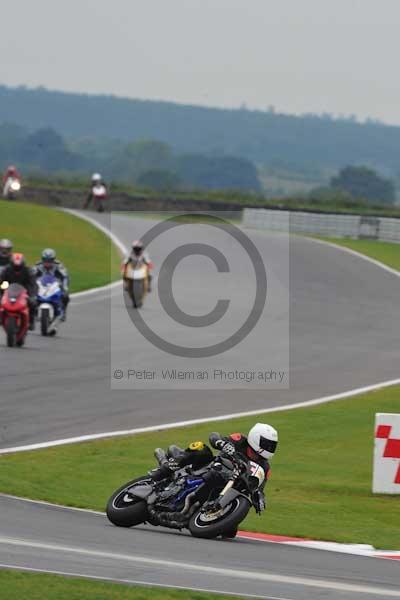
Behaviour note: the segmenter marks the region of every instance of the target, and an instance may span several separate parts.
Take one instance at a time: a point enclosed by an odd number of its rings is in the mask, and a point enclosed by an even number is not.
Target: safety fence
[[[276,231],[311,234],[331,237],[361,239],[372,239],[400,243],[400,219],[354,215],[326,214],[321,213],[282,211],[281,210],[251,209],[246,208],[243,212],[243,226],[248,227]]]

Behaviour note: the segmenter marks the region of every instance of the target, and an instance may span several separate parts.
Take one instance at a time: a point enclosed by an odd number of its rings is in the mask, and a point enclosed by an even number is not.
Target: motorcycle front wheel
[[[15,317],[8,317],[6,326],[7,342],[7,346],[10,347],[15,347],[16,343],[17,331],[17,323]]]
[[[141,308],[143,304],[144,292],[145,291],[144,280],[133,280],[132,283],[132,294],[133,304],[134,308]]]
[[[49,327],[50,323],[50,319],[49,310],[43,308],[41,311],[41,335],[43,336],[47,336],[48,334]]]
[[[242,522],[247,515],[251,506],[249,500],[242,496],[237,496],[229,505],[222,509],[206,511],[200,510],[193,515],[188,526],[191,535],[195,537],[210,539],[215,538],[225,533],[229,533],[236,530],[237,526]]]
[[[107,516],[110,522],[119,527],[131,527],[145,522],[148,517],[147,505],[146,501],[135,497],[130,494],[128,490],[136,485],[146,483],[150,481],[148,476],[142,476],[127,483],[114,492],[107,504],[106,511]]]

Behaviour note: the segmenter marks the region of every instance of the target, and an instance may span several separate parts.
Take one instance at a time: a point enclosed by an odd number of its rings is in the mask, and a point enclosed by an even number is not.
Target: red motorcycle
[[[18,284],[13,284],[9,285],[8,282],[3,282],[1,286],[3,293],[0,305],[0,321],[6,333],[8,347],[23,346],[25,341],[29,326],[29,317],[28,294],[25,288]]]

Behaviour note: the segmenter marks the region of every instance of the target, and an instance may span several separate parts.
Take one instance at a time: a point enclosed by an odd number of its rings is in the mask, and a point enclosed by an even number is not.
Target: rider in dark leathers
[[[13,246],[11,241],[7,239],[1,239],[0,242],[0,275],[4,268],[10,264]]]
[[[269,462],[266,456],[272,457],[276,449],[277,443],[277,433],[271,426],[262,424],[258,424],[249,431],[249,438],[240,433],[233,433],[225,437],[216,432],[210,434],[209,441],[212,447],[225,454],[230,455],[238,454],[242,460],[255,462],[261,466],[265,473],[264,485],[254,496],[257,503],[257,510],[261,512],[265,508],[266,504],[264,489],[270,470]],[[198,503],[203,504],[209,497],[213,489],[223,487],[229,477],[226,471],[215,468],[211,468],[201,475],[205,483],[199,487],[191,498],[192,508]],[[193,453],[189,453],[187,448],[180,456],[172,457],[159,468],[149,473],[156,480],[170,477],[174,471],[188,465],[195,469],[200,467],[193,465]],[[184,514],[180,512],[157,512],[150,510],[152,523],[180,529],[188,519],[188,513]],[[210,464],[214,457],[210,449],[199,441],[194,444],[201,444],[209,450],[205,464]],[[260,447],[260,436],[258,430],[264,431],[262,427],[266,428],[265,437],[261,436],[265,440],[264,445]],[[235,537],[237,531],[233,531],[224,537]],[[257,438],[254,434],[253,431],[257,430]]]
[[[3,281],[7,281],[10,284],[16,283],[21,285],[27,290],[28,296],[29,312],[30,320],[29,329],[34,331],[34,323],[36,307],[37,288],[36,279],[32,270],[27,266],[23,254],[16,253],[11,256],[10,264],[0,273],[0,286]]]
[[[64,310],[63,316],[61,318],[62,322],[66,320],[67,308],[70,300],[69,295],[69,277],[68,272],[63,263],[56,258],[56,253],[51,247],[43,250],[41,258],[41,261],[35,264],[34,270],[36,279],[38,279],[47,274],[51,274],[59,280],[63,294],[62,298]]]

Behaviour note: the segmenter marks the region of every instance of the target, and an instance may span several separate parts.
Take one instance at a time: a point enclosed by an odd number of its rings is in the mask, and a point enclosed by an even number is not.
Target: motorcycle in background
[[[10,284],[5,281],[1,285],[1,289],[3,293],[0,304],[0,321],[6,333],[8,347],[21,347],[24,345],[29,326],[29,317],[28,294],[25,288],[18,284]]]
[[[148,290],[149,269],[147,264],[141,259],[135,261],[131,260],[125,267],[123,273],[124,287],[132,301],[133,308],[138,308],[142,307],[144,299]]]
[[[104,212],[104,202],[107,196],[107,192],[106,188],[103,184],[99,183],[92,187],[92,194],[94,206],[97,212]]]
[[[54,275],[46,274],[37,280],[38,289],[37,300],[38,304],[37,317],[40,323],[41,332],[42,336],[54,336],[57,332],[57,327],[64,312],[63,297],[63,291],[61,287],[60,282]]]
[[[6,181],[3,190],[3,195],[5,199],[11,200],[15,200],[21,192],[21,183],[19,179],[13,177],[9,177]]]

